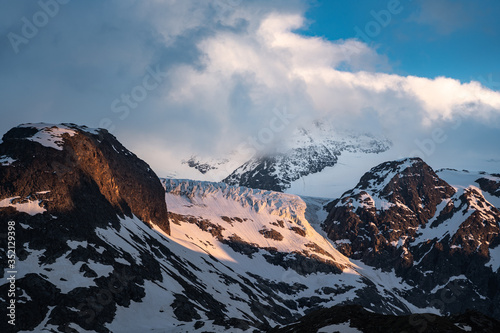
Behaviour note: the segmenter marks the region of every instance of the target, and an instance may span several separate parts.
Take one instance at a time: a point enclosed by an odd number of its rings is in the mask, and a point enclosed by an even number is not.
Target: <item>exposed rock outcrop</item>
[[[421,159],[413,158],[380,164],[365,174],[355,188],[344,193],[342,197],[328,204],[329,214],[323,226],[329,238],[335,242],[338,250],[350,258],[359,259],[368,264],[389,271],[393,270],[414,288],[405,293],[417,306],[436,305],[446,312],[459,313],[471,308],[500,319],[500,312],[494,305],[500,302],[499,284],[500,276],[495,257],[500,243],[500,211],[485,198],[481,190],[473,184],[469,186],[453,187],[443,180],[426,164]],[[496,191],[496,183],[492,178],[478,181],[482,188],[492,194]],[[441,295],[452,295],[443,301]]]
[[[476,332],[493,333],[497,331],[500,326],[500,322],[494,319],[477,312],[469,311],[459,315],[447,316],[439,316],[432,314],[415,314],[403,316],[384,315],[371,312],[364,309],[358,305],[345,305],[343,306],[335,306],[327,309],[323,309],[312,312],[303,317],[297,323],[282,327],[276,327],[268,332],[273,333],[325,332],[365,332],[369,333],[376,332],[465,332],[469,331]]]
[[[164,191],[158,178],[148,165],[128,150],[112,135],[103,129],[93,130],[71,124],[54,125],[38,124],[25,124],[12,129],[3,136],[3,142],[0,146],[0,156],[7,156],[15,161],[0,168],[0,199],[19,197],[19,200],[40,200],[40,205],[50,214],[66,213],[77,219],[81,216],[104,223],[116,220],[116,214],[130,216],[135,215],[145,222],[158,225],[168,234],[169,230],[167,209],[164,198]]]
[[[166,233],[170,232],[168,217],[163,188],[158,178],[146,163],[125,148],[107,130],[93,130],[71,124],[52,125],[40,124],[25,124],[12,129],[4,135],[0,148],[0,155],[5,162],[0,165],[0,226],[6,231],[8,224],[14,223],[16,262],[7,268],[16,270],[16,330],[37,330],[37,326],[46,319],[57,332],[76,332],[76,327],[107,333],[105,325],[113,320],[118,306],[129,306],[131,301],[138,302],[145,296],[144,286],[145,280],[161,280],[160,265],[148,251],[144,240],[134,235],[139,260],[105,240],[130,227],[129,222],[139,219],[148,226],[156,225]],[[4,276],[7,266],[7,238],[0,238],[0,275]],[[163,244],[149,240],[161,257],[171,256],[170,250]],[[0,325],[0,331],[5,332],[13,328],[3,320]],[[7,295],[8,284],[2,284],[0,290],[1,295]],[[106,293],[101,300],[95,301],[101,293]]]

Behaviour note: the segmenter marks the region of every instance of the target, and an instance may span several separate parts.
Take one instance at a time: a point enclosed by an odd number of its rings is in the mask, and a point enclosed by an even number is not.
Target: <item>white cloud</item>
[[[226,115],[239,112],[228,104],[229,96],[236,83],[234,77],[246,78],[246,91],[254,108],[248,111],[258,115],[281,103],[291,106],[298,104],[309,108],[297,112],[314,116],[330,115],[343,117],[348,115],[362,118],[363,109],[368,108],[376,109],[381,117],[396,116],[401,112],[411,112],[418,116],[422,125],[441,120],[449,120],[456,115],[474,115],[480,118],[488,119],[500,113],[500,94],[483,87],[478,82],[461,83],[457,80],[441,77],[433,79],[378,73],[370,71],[378,63],[382,63],[386,60],[364,44],[353,40],[333,42],[318,38],[301,36],[292,31],[303,25],[303,17],[299,15],[285,15],[272,12],[256,29],[238,33],[223,31],[202,41],[197,45],[204,56],[204,69],[196,70],[189,66],[177,67],[173,79],[176,83],[166,99],[181,104],[203,101],[202,105],[211,106],[210,111]],[[342,71],[338,69],[343,63],[357,63],[354,71]],[[366,59],[366,68],[361,67],[358,59]]]
[[[161,172],[166,169],[157,156],[165,156],[165,165],[181,151],[189,153],[228,151],[243,140],[268,125],[274,108],[285,109],[297,116],[292,125],[328,116],[339,126],[361,131],[371,131],[377,128],[395,141],[407,142],[407,151],[411,151],[414,138],[427,135],[430,127],[445,125],[457,117],[472,117],[486,126],[499,126],[500,94],[483,87],[478,82],[462,83],[449,77],[431,79],[390,74],[391,70],[388,59],[366,44],[352,39],[333,41],[301,35],[295,31],[305,25],[304,4],[300,1],[251,1],[219,0],[199,2],[183,0],[128,1],[108,1],[107,6],[70,2],[51,23],[16,56],[7,47],[0,51],[2,76],[0,82],[5,110],[10,111],[2,126],[10,127],[21,122],[77,122],[96,127],[102,118],[111,118],[118,138],[148,161],[155,161],[153,167]],[[111,102],[141,83],[148,67],[162,66],[169,74],[165,81],[123,120],[110,109]],[[19,28],[19,20],[11,19],[8,29]],[[34,10],[30,7],[25,13],[12,10],[17,16],[28,15]],[[155,149],[171,150],[167,153],[154,153]],[[25,98],[28,83],[31,98]],[[279,134],[286,137],[287,130]]]

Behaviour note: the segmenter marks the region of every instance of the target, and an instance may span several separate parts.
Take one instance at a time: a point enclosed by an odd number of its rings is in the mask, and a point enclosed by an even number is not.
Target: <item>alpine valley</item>
[[[500,328],[500,174],[433,169],[418,157],[383,162],[364,172],[358,183],[325,197],[295,195],[303,178],[328,171],[333,183],[340,184],[330,171],[345,156],[380,156],[392,146],[388,140],[367,135],[333,137],[320,123],[313,129],[298,129],[291,142],[269,154],[236,161],[229,158],[208,162],[191,157],[181,165],[202,175],[221,178],[214,181],[158,177],[150,167],[105,130],[70,124],[24,124],[7,131],[0,144],[0,297],[2,312],[0,332],[468,332],[498,332]]]

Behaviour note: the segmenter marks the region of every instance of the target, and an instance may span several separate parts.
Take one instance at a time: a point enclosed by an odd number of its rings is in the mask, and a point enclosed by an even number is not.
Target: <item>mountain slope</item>
[[[421,307],[429,305],[437,307],[444,313],[460,313],[470,307],[499,319],[500,313],[496,305],[500,300],[498,289],[500,278],[498,262],[500,212],[490,201],[494,197],[466,179],[467,186],[452,186],[443,180],[427,165],[421,159],[405,159],[386,163],[373,168],[363,176],[356,187],[328,205],[329,215],[323,226],[324,230],[337,246],[338,250],[350,258],[357,259],[384,270],[393,270],[410,285],[415,287],[406,296]],[[488,182],[488,190],[499,178],[489,175],[482,175]]]
[[[0,295],[3,304],[15,299],[15,327],[2,320],[0,331],[127,332],[265,331],[300,321],[303,316],[336,306],[346,312],[350,305],[358,305],[357,316],[365,310],[388,315],[409,315],[416,313],[462,312],[469,307],[498,318],[494,304],[498,303],[496,228],[498,212],[493,205],[499,177],[483,174],[475,185],[452,186],[439,178],[441,174],[463,179],[449,170],[436,173],[420,160],[406,160],[384,163],[367,174],[357,187],[329,205],[330,212],[327,219],[322,208],[327,199],[303,198],[289,194],[209,182],[157,178],[148,165],[127,150],[108,132],[71,125],[27,124],[8,131],[0,145],[0,224],[5,228],[15,225],[15,261],[7,261],[9,245],[6,238],[0,238],[0,258],[3,265]],[[5,277],[15,273],[15,297],[8,296],[12,285]],[[464,227],[473,236],[468,247],[463,243]],[[384,232],[396,222],[403,231]],[[360,234],[359,240],[350,236]],[[333,220],[342,215],[342,221]]]
[[[276,325],[291,323],[313,309],[345,303],[358,302],[374,310],[390,313],[406,313],[406,302],[393,291],[381,288],[364,275],[363,269],[352,264],[312,228],[305,217],[307,207],[300,198],[287,194],[254,190],[219,184],[164,180],[165,189],[150,168],[122,146],[108,132],[71,125],[26,124],[15,128],[5,134],[1,145],[0,222],[4,229],[13,224],[16,238],[15,260],[8,262],[7,239],[1,238],[2,279],[8,274],[15,274],[15,296],[6,297],[12,285],[6,278],[0,288],[3,302],[16,301],[13,325],[3,320],[0,325],[1,331],[35,331],[50,330],[63,332],[90,331],[103,332],[156,330],[183,331],[267,330]]]
[[[223,181],[231,185],[239,185],[254,188],[278,191],[284,191],[289,188],[293,182],[307,175],[319,173],[327,167],[333,167],[337,162],[342,153],[375,154],[387,151],[391,146],[391,142],[384,139],[379,139],[370,135],[340,135],[325,123],[317,122],[310,128],[300,128],[293,132],[287,142],[279,146],[272,152],[256,156],[249,160],[234,171]]]
[[[277,327],[269,332],[274,333],[317,332],[321,333],[334,332],[364,332],[368,333],[377,332],[434,332],[438,333],[443,332],[475,332],[492,333],[497,332],[500,322],[476,312],[472,311],[468,311],[464,314],[441,317],[436,315],[428,314],[417,314],[402,316],[383,315],[368,311],[359,306],[353,305],[347,306],[336,306],[331,308],[318,310],[307,315],[302,318],[296,323],[283,327]]]
[[[354,264],[341,254],[322,236],[312,227],[306,217],[311,215],[304,201],[297,196],[275,192],[230,186],[222,183],[215,183],[166,179],[164,183],[167,191],[166,198],[172,217],[172,238],[194,251],[202,251],[224,262],[235,271],[260,285],[280,290],[278,294],[270,293],[275,302],[274,308],[284,307],[296,318],[314,309],[336,304],[353,303],[362,304],[368,308],[386,313],[410,313],[409,307],[416,311],[424,311],[415,308],[391,289],[396,285],[400,288],[405,288],[397,279],[393,280],[394,284],[386,287],[381,287],[382,279],[392,279],[392,275],[374,271],[368,267]]]

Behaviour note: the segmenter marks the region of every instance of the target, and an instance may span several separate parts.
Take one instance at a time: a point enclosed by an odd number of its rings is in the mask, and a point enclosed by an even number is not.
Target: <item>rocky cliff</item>
[[[338,250],[350,258],[359,259],[368,264],[389,271],[393,270],[413,287],[407,294],[419,306],[432,303],[445,312],[458,313],[472,308],[499,319],[500,313],[496,305],[500,300],[498,289],[500,282],[498,255],[500,240],[500,212],[493,203],[498,201],[496,196],[498,177],[486,174],[461,186],[453,186],[442,179],[426,164],[420,159],[416,158],[383,163],[373,168],[362,177],[358,185],[328,205],[329,215],[323,226],[329,238],[335,242]],[[456,175],[457,180],[465,175]]]
[[[49,322],[54,331],[76,332],[73,322],[88,330],[107,331],[103,325],[113,319],[117,306],[140,300],[144,296],[143,281],[160,278],[158,265],[143,248],[144,244],[135,239],[136,246],[124,251],[119,251],[116,244],[109,245],[102,236],[107,230],[119,233],[131,228],[130,221],[141,220],[144,227],[155,225],[168,234],[170,230],[163,188],[158,178],[148,165],[125,148],[106,130],[93,130],[71,124],[52,125],[42,124],[26,124],[14,128],[5,134],[0,145],[0,225],[4,231],[11,225],[15,241],[7,243],[6,237],[0,238],[0,273],[3,278],[7,271],[14,271],[16,311],[15,326],[6,323],[5,314],[0,324],[0,331],[41,330],[40,323]],[[4,299],[13,285],[8,283],[0,286],[0,293]],[[12,261],[7,261],[7,249],[13,250],[17,257]],[[140,261],[133,258],[133,248],[138,248]],[[96,300],[101,290],[107,293],[101,301]],[[158,248],[165,253],[169,250],[164,246]]]
[[[35,124],[25,124],[12,129],[3,136],[3,142],[0,146],[0,155],[11,163],[4,163],[0,169],[0,198],[11,198],[12,205],[38,201],[38,205],[48,213],[55,215],[62,213],[76,219],[89,219],[89,213],[96,223],[105,223],[116,220],[116,215],[123,216],[135,215],[145,222],[160,225],[165,232],[169,233],[168,218],[163,189],[157,177],[147,164],[125,148],[109,133],[104,129],[94,130],[70,124],[57,125]]]

